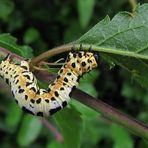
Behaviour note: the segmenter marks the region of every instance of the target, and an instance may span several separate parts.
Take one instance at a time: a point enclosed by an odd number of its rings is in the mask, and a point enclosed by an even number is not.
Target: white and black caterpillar
[[[66,106],[70,99],[70,95],[73,88],[78,86],[79,78],[85,73],[92,70],[92,69],[97,67],[97,55],[91,52],[85,51],[75,51],[69,53],[66,62],[59,71],[57,77],[53,83],[49,85],[48,90],[47,92],[45,89],[40,89],[37,84],[37,81],[35,77],[31,71],[30,72],[29,63],[26,61],[21,61],[20,65],[15,64],[10,62],[10,58],[9,56],[4,60],[0,63],[0,74],[3,79],[10,85],[12,93],[18,105],[26,112],[39,116],[46,117],[53,114]]]

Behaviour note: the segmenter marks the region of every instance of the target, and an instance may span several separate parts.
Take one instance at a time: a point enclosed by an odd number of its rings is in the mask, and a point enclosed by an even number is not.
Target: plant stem
[[[80,44],[76,44],[70,43],[72,44],[61,45],[63,46],[56,47],[43,53],[36,57],[35,57],[31,60],[31,64],[29,65],[35,65],[39,64],[39,62],[43,61],[51,57],[64,52],[70,51],[73,46],[75,47],[75,50],[79,50]],[[125,56],[137,58],[144,59],[148,60],[148,57],[144,55],[140,54],[135,53],[137,52],[125,51],[114,49],[113,49],[102,47],[92,45],[91,48],[92,46],[93,51],[96,51],[102,53],[100,52],[105,53],[115,54],[118,55]],[[83,50],[88,50],[90,46],[90,44],[83,44]]]
[[[137,5],[137,1],[135,0],[129,0],[130,5],[131,5],[133,13],[135,10]]]
[[[46,59],[58,54],[68,51],[70,51],[72,46],[74,46],[72,44],[69,44],[65,45],[53,48],[52,50],[49,50],[32,59],[31,61],[31,65],[35,65],[44,60],[46,60]]]
[[[72,97],[84,104],[95,110],[99,112],[108,119],[109,119],[114,122],[119,124],[126,128],[136,135],[144,138],[148,140],[148,126],[123,113],[119,111],[111,106],[105,103],[100,100],[97,100],[91,96],[85,93],[80,90],[77,89],[72,92]]]

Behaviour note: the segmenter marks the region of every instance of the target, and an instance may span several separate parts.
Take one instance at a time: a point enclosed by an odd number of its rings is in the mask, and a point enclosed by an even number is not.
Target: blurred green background
[[[71,142],[76,143],[77,147],[92,148],[148,148],[148,142],[140,138],[133,135],[126,130],[101,116],[100,114],[77,102],[75,100],[71,101],[71,105],[53,117],[49,117],[48,128],[38,118],[23,113],[15,103],[10,93],[10,89],[5,85],[3,81],[0,81],[1,88],[0,95],[0,147],[3,148],[24,147],[39,148],[44,148],[70,147],[74,147]],[[112,18],[116,14],[121,11],[131,11],[131,6],[128,0],[75,0],[65,0],[63,1],[57,0],[0,0],[0,33],[9,33],[17,38],[19,44],[23,44],[31,46],[33,50],[33,55],[35,56],[47,50],[56,46],[76,40],[107,15],[108,15]],[[133,80],[131,79],[129,74],[118,66],[110,65],[101,59],[101,61],[98,69],[86,75],[80,82],[80,89],[85,90],[92,95],[115,107],[132,116],[146,123],[148,122],[148,95],[147,90],[143,88]],[[65,140],[65,144],[60,140],[64,137],[72,139],[69,143]],[[71,123],[69,130],[65,122]],[[54,128],[60,132],[57,135],[53,129]],[[78,138],[73,135],[75,131],[79,136]],[[140,0],[141,4],[148,1]],[[64,121],[62,120],[61,116],[64,116]],[[73,121],[68,121],[69,118]],[[56,58],[61,58],[62,56]]]

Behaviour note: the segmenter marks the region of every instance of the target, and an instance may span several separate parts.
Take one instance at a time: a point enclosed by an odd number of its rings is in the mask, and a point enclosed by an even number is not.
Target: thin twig
[[[41,61],[39,65],[41,65],[42,67],[42,65],[55,66],[60,66],[64,64],[65,63],[57,63],[53,62],[55,63],[51,63],[43,61],[42,62]]]
[[[62,135],[61,134],[57,129],[58,128],[56,128],[45,118],[40,118],[40,119],[43,124],[43,126],[44,124],[46,128],[47,127],[54,135],[57,141],[62,142],[64,141],[62,140],[64,140]]]

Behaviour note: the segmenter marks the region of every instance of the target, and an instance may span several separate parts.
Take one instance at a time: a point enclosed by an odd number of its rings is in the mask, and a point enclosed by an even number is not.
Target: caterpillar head
[[[91,52],[84,51],[81,51],[77,52],[70,52],[67,59],[67,63],[69,63],[68,65],[70,66],[67,66],[78,75],[82,75],[84,73],[88,72],[94,68],[96,68],[98,64],[97,65],[98,59],[98,58],[97,54],[95,54]]]
[[[78,55],[79,57],[79,62],[81,66],[82,70],[82,73],[84,73],[88,72],[93,69],[97,67],[98,66],[97,62],[98,64],[98,55],[91,52],[83,52],[85,51],[77,53],[80,55]]]

